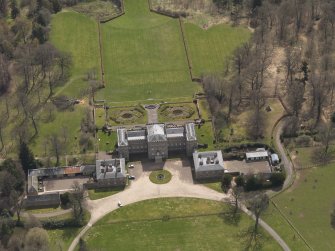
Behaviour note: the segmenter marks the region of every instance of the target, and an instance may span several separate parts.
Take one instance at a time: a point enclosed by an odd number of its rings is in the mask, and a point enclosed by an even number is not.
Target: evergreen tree
[[[29,148],[27,144],[24,142],[23,141],[20,145],[19,158],[21,162],[22,167],[26,175],[28,174],[28,170],[37,168],[36,161],[32,152]]]

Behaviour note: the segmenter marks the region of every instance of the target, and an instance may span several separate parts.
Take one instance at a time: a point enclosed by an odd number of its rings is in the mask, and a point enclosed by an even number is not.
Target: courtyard
[[[86,177],[82,177],[78,176],[79,177],[73,177],[57,179],[45,179],[43,180],[44,190],[45,193],[52,192],[62,192],[69,191],[73,189],[73,185],[77,182],[79,185],[83,185],[83,184],[88,182],[90,178]]]
[[[246,162],[245,160],[241,161],[224,161],[225,169],[230,172],[239,172],[244,175],[262,173],[271,173],[272,169],[268,161]]]

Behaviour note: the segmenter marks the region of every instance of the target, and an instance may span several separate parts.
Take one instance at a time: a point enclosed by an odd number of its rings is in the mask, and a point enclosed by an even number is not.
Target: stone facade
[[[96,177],[97,183],[96,181],[95,187],[104,187],[121,186],[125,186],[127,178],[125,166],[125,160],[126,159],[122,158],[120,159],[98,160],[96,160]]]
[[[224,165],[223,161],[222,152],[220,151],[209,151],[207,152],[195,152],[194,151],[193,156],[195,171],[195,178],[198,179],[221,179],[224,173]]]
[[[187,156],[192,156],[193,152],[197,149],[197,140],[194,125],[194,123],[189,123],[184,126],[174,127],[168,127],[164,124],[149,124],[144,128],[137,130],[127,130],[123,128],[117,130],[119,157],[129,160],[129,154],[143,153],[147,153],[149,159],[157,161],[168,158],[170,152],[177,152],[184,151]]]

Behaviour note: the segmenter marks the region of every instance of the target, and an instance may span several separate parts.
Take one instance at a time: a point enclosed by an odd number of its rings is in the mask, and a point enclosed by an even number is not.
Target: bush
[[[69,192],[67,192],[65,193],[60,195],[61,206],[62,205],[64,207],[68,206],[70,202],[70,196]]]
[[[310,136],[304,135],[302,135],[295,139],[296,146],[301,147],[306,147],[311,145],[311,140],[312,140]]]
[[[244,186],[245,181],[243,176],[241,175],[240,175],[235,178],[235,182],[237,187],[241,187]]]
[[[285,178],[286,178],[284,173],[272,173],[271,178],[270,176],[270,180],[272,184],[272,186],[276,187],[278,186],[282,186],[284,184],[285,180]]]
[[[245,186],[245,191],[254,191],[262,188],[262,184],[259,178],[256,177],[252,175],[253,176],[249,176],[246,181]]]
[[[222,190],[226,193],[230,187],[231,185],[232,177],[233,179],[232,175],[228,174],[224,174],[222,180],[222,185],[221,183]]]

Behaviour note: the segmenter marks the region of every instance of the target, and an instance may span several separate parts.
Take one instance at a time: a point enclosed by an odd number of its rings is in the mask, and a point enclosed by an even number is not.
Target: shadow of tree
[[[247,251],[262,250],[263,245],[264,243],[268,238],[265,236],[260,232],[255,233],[254,230],[254,225],[252,225],[247,228],[242,230],[237,234],[237,238],[240,239],[243,244],[243,250]]]

